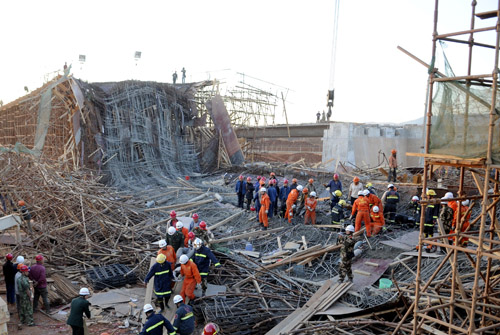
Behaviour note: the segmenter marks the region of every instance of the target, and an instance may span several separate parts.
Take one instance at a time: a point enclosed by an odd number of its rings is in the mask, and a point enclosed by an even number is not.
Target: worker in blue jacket
[[[281,217],[284,217],[285,212],[286,208],[286,202],[289,194],[291,190],[290,186],[288,184],[288,180],[286,179],[284,179],[283,184],[285,184],[281,188],[279,196],[281,203],[280,211],[281,215]]]
[[[182,296],[176,295],[173,300],[177,307],[178,308],[175,315],[173,326],[178,335],[190,335],[193,333],[195,326],[195,319],[193,313],[193,309],[191,306],[184,304]]]
[[[277,179],[270,179],[269,184],[268,190],[267,192],[270,199],[270,206],[268,212],[268,218],[272,218],[274,211],[274,210],[277,206],[277,198],[278,200],[277,190],[275,186],[276,180]]]
[[[199,271],[200,275],[202,279],[202,287],[203,295],[205,294],[207,287],[207,278],[211,262],[216,267],[222,266],[221,265],[210,249],[208,247],[204,246],[202,240],[198,238],[196,238],[193,245],[195,249],[194,259],[193,260],[197,267]]]
[[[163,254],[159,254],[156,258],[156,262],[151,268],[145,278],[145,283],[148,283],[152,276],[154,276],[154,293],[156,297],[156,301],[160,307],[162,313],[165,307],[169,308],[168,303],[172,292],[171,289],[171,282],[173,278],[171,263],[166,260],[166,256]]]
[[[163,315],[154,313],[154,310],[151,304],[147,304],[143,306],[143,310],[146,315],[146,321],[140,335],[163,335],[163,328],[166,328],[168,332],[168,335],[175,335],[176,332],[172,325]]]
[[[239,208],[243,208],[245,193],[246,195],[246,183],[244,180],[244,178],[242,174],[241,176],[240,174],[239,179],[236,183],[235,190],[236,193],[238,198],[238,206]]]

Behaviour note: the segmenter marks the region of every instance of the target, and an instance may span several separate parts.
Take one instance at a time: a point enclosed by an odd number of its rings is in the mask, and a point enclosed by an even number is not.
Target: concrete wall
[[[330,127],[324,131],[323,138],[323,143],[322,162],[329,162],[325,166],[329,171],[334,171],[338,160],[342,162],[349,162],[359,167],[365,168],[378,166],[383,158],[383,152],[388,158],[392,149],[398,150],[398,163],[404,166],[420,166],[420,159],[416,157],[406,157],[405,152],[421,152],[421,148],[423,143],[422,134],[423,127],[420,125],[406,125],[402,126],[371,124],[363,124],[335,122],[330,124]],[[382,166],[386,166],[385,162]]]

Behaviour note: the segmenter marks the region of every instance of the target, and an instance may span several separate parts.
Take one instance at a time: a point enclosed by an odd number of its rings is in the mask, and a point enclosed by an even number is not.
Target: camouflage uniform
[[[176,233],[172,235],[167,234],[166,238],[167,244],[172,246],[176,252],[180,247],[184,247],[184,235],[181,233],[183,232],[176,231]]]
[[[27,293],[30,287],[29,281],[26,276],[22,275],[23,276],[19,277],[17,282],[19,295],[20,299],[20,311],[19,316],[21,324],[34,325],[33,314],[33,309],[31,304],[30,295]]]
[[[444,229],[446,234],[449,234],[452,230],[452,221],[453,223],[454,212],[452,208],[447,205],[443,205],[441,209],[439,216],[440,219],[443,224]]]
[[[202,240],[204,245],[208,247],[210,246],[209,239],[209,234],[207,230],[204,230],[198,227],[195,227],[193,231],[196,237],[201,239]]]
[[[353,276],[351,267],[352,263],[352,259],[354,258],[354,246],[356,241],[352,234],[349,235],[345,234],[338,234],[337,244],[341,244],[340,254],[341,256],[341,263],[339,269],[339,282],[343,282],[344,279],[347,275],[349,281],[353,282]]]

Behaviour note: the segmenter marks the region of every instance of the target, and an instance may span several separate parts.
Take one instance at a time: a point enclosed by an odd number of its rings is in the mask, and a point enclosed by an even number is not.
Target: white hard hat
[[[169,235],[173,235],[177,232],[176,231],[175,227],[172,226],[168,228],[168,233]]]
[[[366,188],[363,192],[364,195],[366,196],[370,194],[370,191],[367,189]]]
[[[178,229],[182,229],[184,226],[182,222],[178,221],[176,224],[176,228]]]
[[[386,187],[388,188],[392,188],[395,186],[392,184],[390,184]]]
[[[348,225],[345,230],[347,231],[354,232],[355,230],[354,226],[352,225]]]
[[[379,211],[379,207],[378,206],[374,206],[373,208],[373,212],[376,213],[380,212]]]
[[[196,238],[193,244],[196,249],[198,250],[203,244],[202,240],[200,238]]]
[[[265,187],[261,187],[259,190],[259,192],[267,192],[267,189]]]
[[[298,185],[296,189],[300,192],[303,190],[303,186],[302,185]]]
[[[167,246],[167,242],[166,241],[162,239],[162,240],[159,241],[159,247],[162,248],[166,246]]]
[[[89,289],[87,288],[81,288],[79,292],[79,295],[82,296],[90,295]]]
[[[443,200],[449,199],[453,198],[453,194],[452,192],[448,192],[440,199]]]
[[[154,309],[152,305],[150,304],[145,304],[143,308],[143,312],[146,313],[150,311],[153,311]]]
[[[462,206],[469,206],[470,202],[467,198],[466,200],[462,201]]]
[[[180,263],[182,264],[186,264],[188,262],[189,258],[187,255],[182,255],[180,258]]]
[[[18,256],[16,259],[16,263],[24,263],[25,260],[23,256]]]
[[[316,197],[316,192],[312,191],[314,192],[311,192],[310,196],[312,197]]]
[[[173,302],[176,304],[184,301],[183,300],[183,299],[181,295],[176,295],[175,297],[174,295]]]
[[[419,201],[419,197],[417,196],[413,196],[412,199],[412,201]]]
[[[359,190],[361,191],[358,191],[357,195],[360,196],[364,196],[364,194],[363,190]]]

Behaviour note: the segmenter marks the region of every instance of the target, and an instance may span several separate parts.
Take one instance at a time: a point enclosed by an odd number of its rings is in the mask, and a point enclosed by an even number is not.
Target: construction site
[[[215,324],[219,335],[293,335],[500,334],[500,231],[498,205],[500,198],[500,112],[498,80],[500,37],[500,1],[488,11],[476,11],[476,0],[465,7],[470,13],[470,29],[443,33],[439,28],[439,2],[435,2],[430,64],[399,48],[429,73],[425,119],[422,124],[370,124],[334,121],[335,115],[314,123],[275,124],[277,113],[286,113],[286,98],[280,88],[242,78],[232,86],[217,80],[171,83],[132,80],[116,82],[89,82],[74,77],[66,67],[36,90],[0,107],[0,247],[2,254],[31,268],[37,263],[45,265],[49,305],[39,310],[33,307],[34,322],[23,324],[19,307],[10,301],[5,270],[0,286],[0,334],[70,334],[73,328],[67,321],[75,308],[72,301],[82,295],[90,304],[90,317],[83,318],[82,334],[162,334],[147,323],[151,316],[147,306],[174,325],[175,332],[163,330],[163,334],[187,334],[176,327],[188,318],[194,319],[194,334],[207,334],[206,325]],[[159,297],[156,266],[166,261],[160,259],[162,243],[170,244],[172,226],[184,240],[171,265],[172,278],[166,306]],[[205,243],[216,259],[205,272],[196,264],[198,232],[204,229]],[[476,49],[488,49],[490,74],[473,73]],[[195,298],[189,298],[185,265],[193,263],[203,280],[196,279]],[[440,43],[458,44],[467,49],[464,60],[447,59]],[[364,220],[358,203],[372,193],[380,205],[371,204]],[[192,312],[179,321],[178,295]],[[467,73],[454,74],[452,67],[453,61],[467,62]],[[385,216],[380,230],[372,231],[373,217]],[[481,35],[486,33],[495,35],[495,44],[482,43]],[[352,252],[345,253],[344,238],[353,237]],[[333,211],[339,203],[344,216],[337,222]],[[442,213],[452,208],[453,225]],[[286,183],[296,189],[298,196],[290,201],[292,192]],[[345,262],[352,270],[344,282]],[[272,189],[279,194],[266,205]],[[32,292],[39,285],[30,275]],[[340,182],[339,194],[330,186]],[[445,59],[438,69],[436,58]],[[392,166],[397,154],[397,170]]]

